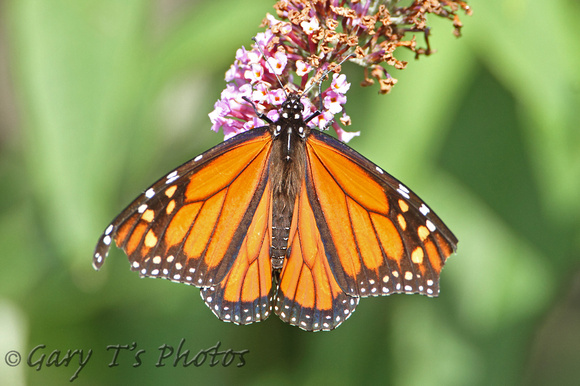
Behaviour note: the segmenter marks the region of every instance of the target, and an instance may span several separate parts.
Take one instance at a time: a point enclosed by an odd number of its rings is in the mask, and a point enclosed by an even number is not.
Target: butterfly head
[[[302,113],[304,109],[304,105],[300,101],[300,96],[296,94],[292,93],[293,94],[289,94],[286,100],[281,107],[281,117],[289,122],[293,122],[302,121],[303,119]]]
[[[303,117],[304,106],[300,101],[300,95],[293,93],[288,95],[287,99],[283,103],[281,107],[279,119],[273,124],[274,132],[274,136],[277,137],[284,131],[288,136],[292,136],[293,133],[297,134],[300,138],[304,139],[310,131]]]

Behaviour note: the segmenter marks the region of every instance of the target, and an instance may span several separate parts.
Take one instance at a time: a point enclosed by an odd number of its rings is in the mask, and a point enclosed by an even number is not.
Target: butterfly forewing
[[[397,180],[352,149],[324,133],[313,131],[307,141],[307,151],[308,157],[306,177],[308,195],[323,239],[332,271],[342,289],[349,295],[362,297],[384,295],[395,292],[414,293],[437,296],[440,271],[446,259],[456,249],[457,239],[436,215],[421,199]]]
[[[103,264],[112,240],[127,253],[133,270],[139,271],[142,276],[161,277],[198,286],[211,286],[221,281],[230,270],[248,233],[248,229],[265,188],[268,176],[267,163],[271,146],[271,136],[265,127],[245,133],[219,145],[188,162],[171,172],[151,186],[116,218],[100,238],[95,251],[93,263],[97,270]]]

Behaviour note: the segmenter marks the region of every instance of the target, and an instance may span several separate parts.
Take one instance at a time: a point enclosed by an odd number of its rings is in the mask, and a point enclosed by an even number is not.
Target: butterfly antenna
[[[285,89],[283,84],[280,78],[276,73],[274,69],[270,63],[267,59],[264,53],[260,47],[255,37],[252,37],[252,40],[256,43],[256,47],[259,51],[273,74],[274,74],[280,85],[285,94],[286,98],[288,98],[288,94]]]

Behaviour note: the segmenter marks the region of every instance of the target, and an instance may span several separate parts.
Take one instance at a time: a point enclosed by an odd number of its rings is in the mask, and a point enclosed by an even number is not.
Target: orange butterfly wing
[[[158,181],[132,203],[113,221],[100,238],[92,261],[97,270],[103,264],[112,240],[128,255],[133,270],[140,272],[141,276],[158,277],[202,287],[202,296],[209,307],[221,319],[247,323],[267,317],[272,296],[272,278],[269,255],[271,206],[271,196],[268,181],[268,165],[272,142],[271,135],[266,127],[241,134],[213,148],[176,169]]]
[[[271,190],[269,182],[263,192],[250,224],[247,230],[246,235],[233,264],[229,272],[219,284],[201,289],[201,296],[212,311],[220,320],[231,321],[238,324],[247,324],[258,321],[265,320],[271,312],[271,303],[273,294],[272,287],[272,272],[270,256],[271,224]]]
[[[301,190],[297,198],[289,238],[289,253],[280,277],[279,291],[276,299],[275,312],[283,321],[309,331],[330,330],[336,327],[352,314],[358,303],[358,298],[349,296],[340,288],[330,267],[327,248],[316,219],[307,193],[306,182],[303,181]]]
[[[353,313],[360,297],[386,295],[399,292],[437,296],[439,291],[439,274],[448,256],[456,250],[457,239],[436,215],[422,200],[397,180],[355,151],[326,134],[313,130],[306,141],[307,161],[304,185],[298,198],[289,243],[291,251],[281,276],[276,312],[283,320],[307,330],[333,329]]]

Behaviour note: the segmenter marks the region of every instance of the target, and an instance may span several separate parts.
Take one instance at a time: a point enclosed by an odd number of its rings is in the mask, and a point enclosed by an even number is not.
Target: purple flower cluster
[[[403,47],[414,52],[416,56],[431,54],[428,38],[427,14],[434,14],[453,21],[458,37],[462,25],[457,14],[460,9],[470,14],[471,10],[464,1],[446,0],[414,0],[406,6],[387,0],[344,0],[279,0],[274,6],[278,18],[268,14],[262,25],[267,27],[266,31],[257,35],[250,51],[242,47],[237,52],[235,61],[226,74],[227,85],[210,116],[213,131],[217,131],[222,127],[226,139],[242,132],[264,124],[256,115],[252,105],[243,99],[244,96],[254,102],[260,112],[265,113],[270,120],[276,120],[279,106],[285,101],[288,92],[310,91],[302,99],[305,118],[316,111],[321,100],[324,108],[321,115],[310,121],[308,125],[322,129],[333,127],[341,141],[347,142],[359,132],[345,132],[334,118],[340,113],[339,120],[342,125],[350,126],[350,118],[344,111],[347,92],[350,86],[344,74],[333,73],[330,86],[318,95],[316,84],[323,73],[329,69],[338,72],[340,68],[339,64],[347,58],[363,68],[365,77],[362,86],[379,85],[379,92],[386,95],[398,81],[387,70],[384,65],[400,70],[405,68],[408,63],[397,59],[394,55],[396,48]],[[409,32],[424,34],[427,48],[419,47],[414,35],[409,36]]]
[[[287,91],[281,88],[277,75],[285,84],[286,90],[299,92],[310,82],[309,75],[314,68],[302,59],[297,60],[280,48],[272,53],[269,47],[274,36],[270,29],[262,33],[257,34],[251,50],[247,50],[243,47],[238,49],[234,63],[226,73],[225,79],[228,83],[220,98],[214,105],[214,109],[209,115],[213,130],[217,132],[221,127],[226,139],[245,131],[265,125],[256,115],[251,105],[241,98],[246,97],[253,101],[259,111],[264,112],[269,119],[275,121],[278,117],[278,109],[285,100]],[[333,73],[330,87],[324,90],[317,98],[322,98],[324,109],[323,113],[309,122],[309,126],[324,129],[331,127],[335,130],[339,139],[346,142],[360,133],[344,131],[334,120],[335,115],[341,113],[340,121],[344,124],[350,124],[350,119],[342,109],[347,100],[346,93],[350,87],[344,74]],[[304,96],[302,100],[304,107],[303,116],[307,117],[318,109],[318,104],[315,106],[308,97]],[[302,27],[306,33],[317,30],[317,23],[303,23]],[[292,82],[295,78],[300,80],[300,86]],[[318,91],[317,86],[312,89]]]

